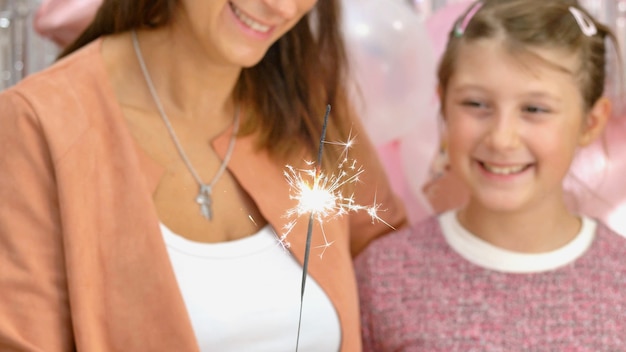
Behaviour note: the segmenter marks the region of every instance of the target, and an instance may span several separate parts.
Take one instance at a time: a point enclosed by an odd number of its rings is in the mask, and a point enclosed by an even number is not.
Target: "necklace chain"
[[[192,165],[184,151],[164,110],[146,66],[139,45],[136,32],[132,31],[133,46],[145,80],[153,100],[179,154],[199,186],[199,190],[195,200],[200,206],[201,214],[208,220],[212,220],[212,211],[211,206],[212,202],[211,195],[213,187],[224,172],[231,157],[234,147],[239,125],[239,108],[235,107],[232,135],[224,158],[218,170],[212,180],[208,184],[204,183]]]

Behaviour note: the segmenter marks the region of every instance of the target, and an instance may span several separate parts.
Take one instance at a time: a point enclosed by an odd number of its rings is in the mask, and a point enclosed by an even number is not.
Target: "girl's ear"
[[[602,133],[610,117],[612,109],[611,103],[609,99],[605,97],[600,97],[587,114],[585,126],[583,128],[579,142],[579,145],[586,146],[595,141]]]

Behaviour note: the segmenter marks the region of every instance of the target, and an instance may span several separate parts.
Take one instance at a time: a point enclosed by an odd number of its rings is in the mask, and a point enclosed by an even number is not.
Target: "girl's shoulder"
[[[594,242],[590,250],[591,254],[595,253],[605,261],[611,261],[624,267],[624,271],[626,271],[626,263],[623,258],[626,258],[626,237],[618,233],[602,222],[596,219],[597,223]]]
[[[396,263],[401,263],[405,260],[411,260],[415,258],[420,258],[423,254],[433,253],[433,247],[447,247],[442,232],[438,216],[434,215],[421,221],[394,231],[373,241],[359,256],[357,259],[361,261],[392,261]]]
[[[626,243],[626,235],[623,235],[614,230],[607,225],[603,222],[599,220],[595,220],[597,223],[596,233],[599,238],[606,239],[611,239],[619,241],[624,241],[622,242]]]

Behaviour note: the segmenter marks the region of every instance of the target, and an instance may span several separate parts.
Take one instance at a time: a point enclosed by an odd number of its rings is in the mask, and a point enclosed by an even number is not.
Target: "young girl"
[[[605,38],[614,36],[575,2],[562,0],[495,0],[474,3],[455,26],[438,72],[439,83],[451,171],[464,181],[470,191],[469,201],[463,208],[444,213],[411,228],[376,241],[357,258],[357,273],[360,290],[364,351],[431,351],[510,350],[611,351],[626,349],[626,240],[592,218],[570,212],[564,199],[562,182],[578,149],[598,139],[610,114],[610,104],[603,94],[605,78]]]

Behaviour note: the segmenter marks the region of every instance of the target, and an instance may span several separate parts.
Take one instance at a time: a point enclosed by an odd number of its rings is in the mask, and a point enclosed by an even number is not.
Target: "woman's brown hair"
[[[311,152],[316,152],[318,145],[327,104],[333,106],[326,140],[344,140],[349,124],[345,86],[346,54],[340,27],[340,4],[338,0],[325,0],[317,2],[312,11],[306,15],[289,31],[270,47],[264,58],[255,66],[243,69],[235,89],[235,98],[247,114],[241,129],[241,135],[259,131],[258,148],[265,148],[275,157],[284,158],[299,150],[302,144]],[[64,49],[60,57],[66,56],[102,36],[142,28],[156,28],[170,23],[179,4],[177,0],[104,0],[94,19],[77,40]],[[329,157],[337,155],[332,149],[326,148],[325,152]]]

